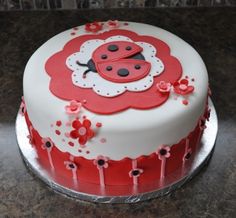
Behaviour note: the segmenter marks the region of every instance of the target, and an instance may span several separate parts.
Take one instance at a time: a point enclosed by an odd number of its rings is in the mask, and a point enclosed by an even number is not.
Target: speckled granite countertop
[[[128,9],[89,11],[37,12],[0,12],[0,51],[1,55],[0,62],[0,217],[138,217],[228,217],[236,217],[236,90],[236,62],[235,57],[236,49],[236,12],[235,8],[203,8],[195,9],[138,9],[129,11]],[[20,156],[16,141],[14,125],[16,115],[22,94],[22,81],[24,66],[31,55],[41,44],[54,35],[66,29],[94,20],[107,20],[110,19],[128,20],[147,23],[156,25],[172,32],[191,44],[200,53],[208,68],[211,87],[213,92],[212,98],[219,116],[219,132],[214,153],[210,162],[200,173],[185,186],[165,197],[131,205],[113,205],[95,204],[75,201],[64,197],[51,191],[47,186],[27,170]]]

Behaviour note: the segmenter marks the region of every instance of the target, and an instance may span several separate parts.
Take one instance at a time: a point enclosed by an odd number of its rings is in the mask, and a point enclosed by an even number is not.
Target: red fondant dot
[[[55,130],[55,132],[58,136],[59,135],[62,133],[58,130]]]
[[[86,119],[86,116],[84,114],[83,119]]]
[[[96,123],[96,127],[100,128],[101,126],[102,128],[102,123],[98,122]]]
[[[59,128],[62,124],[62,122],[61,121],[57,121],[56,124]]]
[[[124,24],[125,26],[129,25],[126,21]]]
[[[194,82],[196,80],[193,78],[190,80]]]
[[[76,34],[77,33],[73,32],[71,34],[72,36]]]
[[[77,27],[72,28],[75,30],[76,30],[80,29]]]
[[[188,105],[189,101],[188,103],[188,100],[184,99],[186,100],[184,100],[181,102],[185,105]]]
[[[86,151],[86,154],[89,154],[90,152],[91,151]]]
[[[74,143],[70,141],[71,142],[68,142],[69,145],[73,147],[74,145]]]
[[[82,150],[80,149],[78,149],[78,152],[82,152]]]
[[[184,77],[187,79],[190,77],[186,76]]]

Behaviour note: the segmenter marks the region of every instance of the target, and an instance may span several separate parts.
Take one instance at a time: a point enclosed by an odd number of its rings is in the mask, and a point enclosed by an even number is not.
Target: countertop
[[[236,8],[171,8],[169,9],[134,9],[92,10],[76,11],[0,12],[0,51],[1,55],[0,62],[0,217],[140,217],[214,217],[236,217],[236,77],[236,23]],[[22,83],[24,67],[32,54],[39,46],[54,35],[72,27],[96,20],[107,20],[109,19],[127,20],[147,23],[161,27],[179,36],[192,45],[201,55],[208,69],[210,84],[213,93],[212,98],[216,108],[219,120],[219,131],[213,156],[207,166],[202,169],[200,173],[184,186],[167,196],[131,205],[117,204],[108,205],[83,202],[74,200],[55,193],[28,170],[22,160],[17,145],[15,133],[15,119],[22,94]]]

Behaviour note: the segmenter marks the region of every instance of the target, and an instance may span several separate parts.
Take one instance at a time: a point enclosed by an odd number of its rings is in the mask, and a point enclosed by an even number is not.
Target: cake
[[[95,22],[72,28],[53,37],[36,50],[26,65],[23,82],[24,95],[20,111],[25,118],[29,131],[29,141],[37,153],[37,159],[41,166],[54,174],[60,179],[83,184],[95,184],[102,187],[111,186],[139,186],[162,181],[189,162],[193,161],[200,148],[200,141],[210,113],[208,106],[208,77],[206,68],[199,54],[186,42],[169,32],[157,27],[140,23],[116,21]]]

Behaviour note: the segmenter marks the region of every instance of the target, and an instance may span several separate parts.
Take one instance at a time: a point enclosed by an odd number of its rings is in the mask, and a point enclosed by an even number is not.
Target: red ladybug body
[[[151,67],[150,63],[146,61],[141,53],[143,49],[138,45],[132,42],[122,41],[115,41],[107,43],[100,46],[94,51],[92,55],[92,59],[89,60],[87,64],[82,64],[77,61],[78,65],[86,66],[89,68],[84,73],[84,75],[90,71],[94,72],[98,72],[100,76],[107,80],[118,83],[123,83],[135,81],[140,79],[146,76],[149,72]]]

